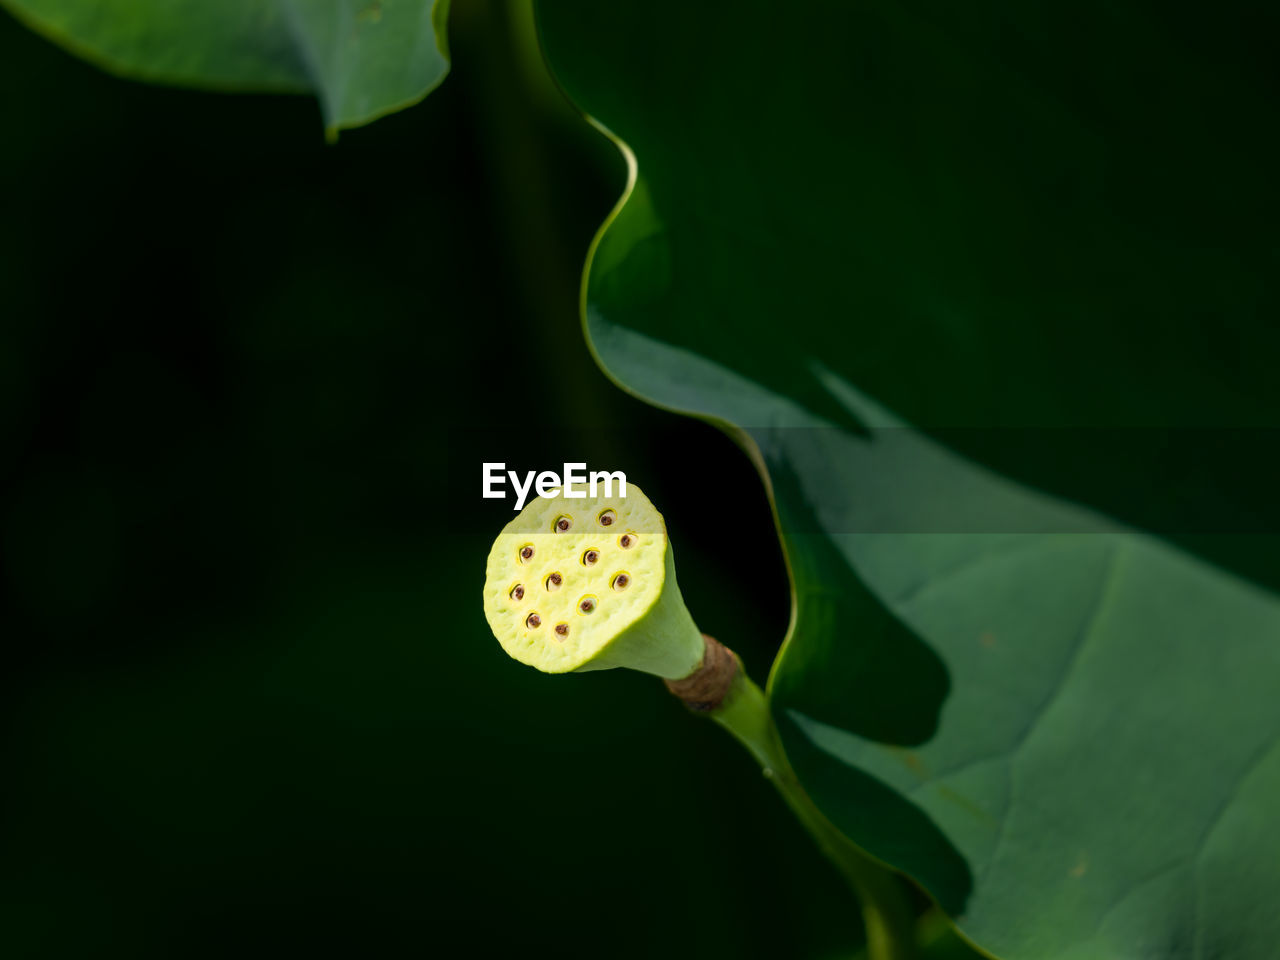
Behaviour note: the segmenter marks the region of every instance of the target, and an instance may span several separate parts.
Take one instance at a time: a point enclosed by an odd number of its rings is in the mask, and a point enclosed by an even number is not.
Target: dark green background
[[[857,941],[857,917],[838,880],[741,751],[712,725],[687,715],[653,678],[623,672],[549,678],[507,660],[486,629],[480,603],[484,552],[509,509],[479,500],[479,453],[510,436],[512,456],[554,465],[563,454],[625,469],[668,514],[688,603],[704,629],[730,640],[762,681],[787,621],[787,587],[763,492],[746,459],[713,429],[653,412],[611,388],[589,362],[578,327],[576,296],[584,248],[623,183],[619,159],[571,115],[525,95],[491,50],[478,46],[485,6],[454,27],[455,73],[422,105],[324,146],[316,106],[305,99],[220,96],[154,88],[108,78],[0,18],[3,204],[0,220],[0,583],[4,640],[0,951],[6,956],[182,956],[341,952],[359,955],[838,956]],[[714,484],[729,524],[703,514],[687,491]],[[558,369],[549,392],[530,388],[534,370]]]

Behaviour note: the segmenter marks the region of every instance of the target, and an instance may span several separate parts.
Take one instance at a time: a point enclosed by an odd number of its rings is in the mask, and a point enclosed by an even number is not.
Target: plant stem
[[[570,144],[581,152],[606,151],[615,162],[614,147],[583,124],[581,115],[564,99],[544,63],[538,41],[532,0],[453,0],[449,33],[455,73],[467,75],[480,135],[484,140],[506,233],[511,238],[513,270],[525,292],[524,302],[540,334],[528,346],[545,350],[543,364],[562,366],[571,358],[586,359],[585,346],[574,325],[561,322],[576,300],[582,251],[563,226],[568,201],[582,193],[582,170],[569,177],[562,170]],[[861,852],[822,815],[802,789],[783,752],[766,700],[760,689],[739,668],[725,702],[710,714],[753,753],[795,814],[850,883],[862,905],[870,960],[909,960],[915,955],[914,919],[899,877]],[[577,409],[578,378],[563,376],[554,379],[552,388],[567,392],[548,407],[565,411]],[[563,291],[554,286],[561,277],[572,281]]]
[[[584,261],[591,239],[626,183],[623,162],[614,145],[599,133],[563,95],[544,61],[538,37],[533,0],[452,0],[449,26],[454,78],[467,99],[469,121],[491,190],[490,208],[481,210],[503,242],[506,261],[495,272],[495,283],[503,282],[512,309],[519,309],[531,335],[522,338],[518,348],[528,368],[558,371],[539,385],[544,408],[557,411],[570,427],[611,425],[591,437],[596,444],[614,443],[614,414],[623,396],[612,389],[594,391],[592,404],[583,405],[584,385],[606,387],[582,337],[578,303]]]
[[[813,837],[824,854],[839,868],[860,901],[866,934],[868,960],[910,960],[916,955],[914,916],[899,876],[864,853],[827,820],[802,788],[784,753],[765,695],[739,668],[729,695],[711,715],[752,753],[793,812]]]

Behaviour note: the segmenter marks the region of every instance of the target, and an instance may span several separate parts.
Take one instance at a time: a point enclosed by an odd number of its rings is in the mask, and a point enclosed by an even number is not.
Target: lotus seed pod
[[[558,673],[627,667],[670,679],[686,678],[698,668],[704,656],[704,640],[684,604],[677,584],[671,547],[661,515],[634,484],[627,483],[627,496],[570,499],[535,498],[499,535],[488,556],[484,594],[485,614],[493,633],[511,657],[545,672]]]

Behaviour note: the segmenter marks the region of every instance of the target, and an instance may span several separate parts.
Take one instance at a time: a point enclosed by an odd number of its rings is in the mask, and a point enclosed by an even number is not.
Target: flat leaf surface
[[[826,814],[857,843],[920,880],[980,946],[1007,957],[1270,957],[1280,939],[1280,831],[1269,812],[1280,807],[1280,612],[1275,592],[1274,464],[1264,455],[1238,470],[1249,444],[1273,442],[1277,424],[1275,220],[1280,204],[1270,172],[1280,155],[1268,105],[1277,81],[1264,41],[1274,15],[1244,4],[1215,8],[1211,21],[1153,4],[950,5],[913,2],[742,8],[732,19],[689,5],[555,3],[538,8],[549,61],[572,98],[634,150],[639,176],[592,258],[585,292],[588,335],[609,374],[649,401],[739,428],[769,482],[793,575],[796,618],[770,680],[774,712],[797,773]]]
[[[1,0],[19,19],[77,54],[113,72],[156,82],[214,89],[315,94],[330,130],[360,125],[419,99],[443,79],[448,67],[444,29],[449,0],[76,0]]]

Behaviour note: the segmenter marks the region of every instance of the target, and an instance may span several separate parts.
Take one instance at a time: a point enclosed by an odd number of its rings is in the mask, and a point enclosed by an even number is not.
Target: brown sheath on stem
[[[702,634],[705,644],[704,656],[700,667],[687,677],[677,680],[668,679],[664,681],[670,692],[683,700],[690,709],[702,712],[713,710],[720,706],[728,692],[738,668],[738,660],[733,652],[710,636]]]

